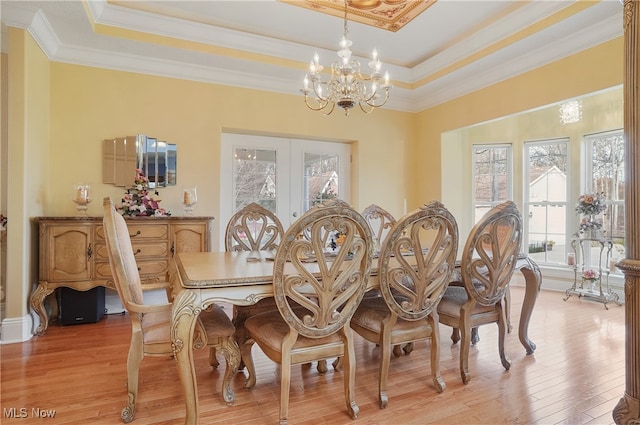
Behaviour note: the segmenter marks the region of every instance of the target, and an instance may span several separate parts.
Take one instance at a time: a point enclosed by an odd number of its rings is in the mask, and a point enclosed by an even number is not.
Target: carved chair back
[[[288,325],[301,335],[312,338],[319,338],[335,333],[347,324],[364,295],[372,261],[372,237],[370,227],[360,214],[343,201],[334,200],[314,206],[309,210],[288,229],[275,257],[274,268],[274,295],[278,309]],[[341,241],[335,252],[327,245],[327,234],[332,234]],[[307,261],[317,261],[318,273],[309,273]],[[299,237],[306,229],[309,233],[309,239]]]
[[[371,227],[373,233],[374,245],[377,240],[378,247],[380,247],[393,224],[395,224],[396,220],[390,213],[381,207],[375,204],[371,204],[363,210],[362,215]]]
[[[503,298],[514,271],[520,249],[522,237],[522,220],[517,206],[511,201],[507,201],[488,211],[472,229],[467,240],[462,254],[460,270],[462,281],[469,297],[474,299],[478,304],[486,306],[494,305]]]
[[[456,260],[458,241],[458,229],[456,219],[440,202],[434,201],[406,215],[393,225],[384,241],[380,252],[379,265],[380,292],[392,313],[405,320],[419,320],[424,318],[436,308],[448,285]]]
[[[226,251],[249,251],[276,250],[284,233],[283,227],[280,221],[274,213],[256,203],[251,203],[238,211],[232,216],[227,225],[225,233],[225,247]]]

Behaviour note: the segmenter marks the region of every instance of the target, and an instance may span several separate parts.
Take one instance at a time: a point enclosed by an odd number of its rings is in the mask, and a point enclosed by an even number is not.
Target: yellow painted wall
[[[8,242],[7,262],[12,265],[7,269],[7,294],[6,313],[7,317],[24,317],[28,312],[28,296],[32,286],[37,280],[37,253],[36,234],[32,231],[30,217],[44,214],[43,201],[46,196],[46,187],[49,174],[49,117],[50,81],[49,77],[50,63],[39,47],[27,33],[19,29],[9,28],[9,43],[8,76],[10,87],[9,91],[7,123],[8,127],[8,155],[7,178],[11,183],[7,189],[7,215],[9,219],[7,235]]]
[[[198,185],[199,201],[196,211],[198,215],[219,215],[219,184],[220,143],[222,131],[231,131],[336,141],[353,142],[354,159],[352,165],[352,204],[360,210],[372,202],[380,203],[394,214],[401,214],[403,201],[405,146],[413,137],[413,115],[394,111],[377,110],[370,116],[355,111],[347,118],[339,111],[328,117],[305,108],[302,96],[293,96],[152,76],[58,63],[51,63],[51,159],[44,210],[47,215],[75,215],[75,207],[71,200],[71,187],[74,182],[92,183],[95,202],[89,206],[89,215],[101,215],[101,198],[107,195],[119,200],[125,189],[102,184],[101,141],[106,138],[144,133],[178,145],[178,186],[160,189],[162,204],[178,216],[182,213],[180,182]]]

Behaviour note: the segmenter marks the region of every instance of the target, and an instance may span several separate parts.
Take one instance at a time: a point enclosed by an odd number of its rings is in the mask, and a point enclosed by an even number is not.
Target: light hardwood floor
[[[356,399],[361,411],[356,421],[349,418],[344,404],[342,372],[331,369],[324,375],[319,375],[314,367],[293,366],[289,424],[612,424],[611,411],[624,393],[624,308],[612,305],[608,311],[599,303],[573,297],[564,302],[562,293],[542,291],[532,317],[529,334],[538,347],[534,354],[527,356],[518,339],[517,332],[523,289],[516,287],[512,289],[514,313],[511,318],[515,330],[507,338],[507,353],[513,364],[507,373],[501,366],[497,350],[497,326],[491,325],[480,328],[481,341],[470,352],[471,383],[462,385],[458,368],[459,345],[450,343],[450,328],[441,327],[441,371],[447,387],[441,395],[437,393],[431,380],[427,342],[418,343],[410,355],[392,359],[389,377],[389,406],[383,410],[378,408],[377,391],[379,349],[356,335],[357,352]],[[125,373],[130,327],[129,317],[111,314],[98,323],[63,327],[54,322],[45,335],[21,344],[1,346],[1,424],[120,424],[120,411],[126,402]],[[244,373],[237,374],[234,383],[236,398],[234,406],[225,406],[220,395],[220,382],[224,367],[222,355],[220,369],[212,370],[208,365],[207,350],[196,351],[201,424],[276,424],[278,416],[279,388],[278,368],[254,346],[258,382],[253,390],[243,390]],[[183,424],[184,407],[174,359],[144,358],[140,373],[140,389],[135,424]],[[31,417],[34,409],[55,410],[55,418],[43,419]],[[27,409],[27,419],[7,419],[10,408]]]

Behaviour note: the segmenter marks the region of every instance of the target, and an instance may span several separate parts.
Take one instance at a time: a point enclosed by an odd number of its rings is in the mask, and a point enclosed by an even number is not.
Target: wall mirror
[[[148,179],[150,188],[163,187],[176,184],[177,156],[177,145],[142,134],[134,136],[119,137],[103,140],[103,183],[126,187],[132,184],[135,176],[135,171],[138,167]]]

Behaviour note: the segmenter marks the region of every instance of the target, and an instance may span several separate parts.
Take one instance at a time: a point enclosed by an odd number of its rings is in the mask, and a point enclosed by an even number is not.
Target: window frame
[[[513,153],[513,144],[507,142],[503,143],[488,144],[484,143],[472,144],[471,149],[472,154],[471,191],[471,201],[472,207],[471,211],[472,217],[472,222],[476,223],[479,219],[476,212],[478,208],[485,207],[487,211],[505,201],[513,199],[513,182],[514,178]],[[477,200],[476,169],[476,151],[479,149],[499,149],[506,149],[506,189],[507,197],[503,199],[486,202]],[[497,174],[491,174],[495,176]]]
[[[573,211],[570,195],[571,157],[571,141],[570,137],[556,137],[545,139],[524,141],[522,153],[523,157],[523,169],[522,173],[523,183],[523,193],[522,197],[523,203],[522,211],[523,219],[523,241],[525,252],[530,252],[534,242],[540,242],[544,243],[543,250],[543,259],[539,255],[534,258],[540,264],[557,266],[565,263],[566,256],[570,246],[570,242],[573,232],[570,232],[570,211]],[[530,148],[534,146],[549,145],[552,144],[565,144],[566,169],[564,171],[566,177],[565,184],[565,197],[564,201],[554,200],[553,201],[545,200],[532,202],[531,197],[531,185]],[[560,260],[556,262],[550,262],[548,253],[552,250],[547,248],[547,241],[554,240],[549,238],[549,207],[564,207],[565,211],[564,224],[565,228],[564,233],[564,243],[558,245],[565,248],[560,256]],[[530,240],[530,228],[532,217],[531,207],[540,206],[545,207],[545,241]]]

